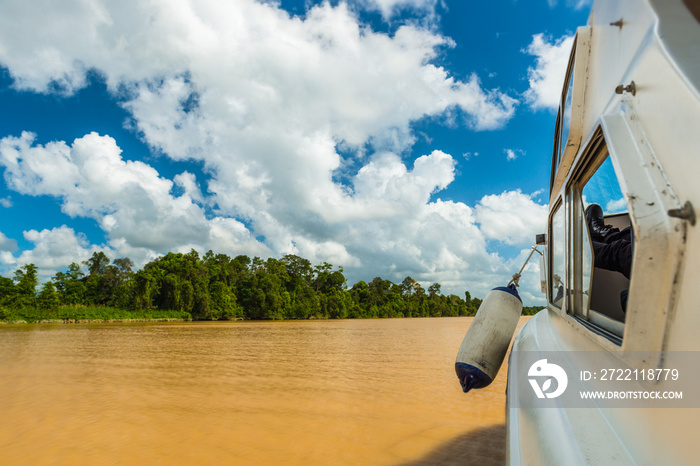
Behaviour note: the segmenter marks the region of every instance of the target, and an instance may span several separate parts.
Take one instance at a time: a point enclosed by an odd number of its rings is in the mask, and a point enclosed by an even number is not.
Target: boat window
[[[549,297],[552,304],[561,309],[564,308],[564,300],[565,294],[564,285],[566,278],[565,272],[566,262],[565,252],[566,250],[564,205],[560,202],[553,214],[551,223],[550,240],[551,247],[550,249],[551,271]]]
[[[555,128],[555,132],[550,187],[553,185],[556,174],[560,164],[569,139],[573,98],[574,75],[575,65],[576,41],[572,49],[561,98]]]
[[[568,141],[571,121],[571,114],[573,94],[572,89],[573,89],[574,67],[572,66],[565,89],[565,94],[563,98],[563,104],[561,110],[562,114],[561,115],[561,135],[559,139],[558,158],[558,163],[560,162],[564,152],[564,150]]]
[[[573,199],[571,228],[575,231],[572,245],[573,289],[577,291],[572,312],[607,335],[613,341],[620,344],[624,330],[625,312],[631,269],[633,237],[627,205],[606,146],[602,139],[587,169],[579,172],[582,179],[571,186],[570,192]],[[593,215],[596,210],[603,216]],[[586,215],[590,208],[592,214]],[[589,217],[598,219],[588,221]]]

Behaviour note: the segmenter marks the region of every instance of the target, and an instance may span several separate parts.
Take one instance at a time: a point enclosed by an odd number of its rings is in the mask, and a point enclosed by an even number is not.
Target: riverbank
[[[36,308],[26,308],[17,310],[0,307],[0,325],[7,324],[74,324],[97,323],[162,322],[181,322],[194,320],[191,314],[183,311],[165,310],[134,311],[102,306],[64,305],[52,310]],[[523,315],[535,314],[540,308],[523,308]],[[308,320],[310,319],[274,319],[278,320]],[[239,317],[225,320],[245,320]],[[314,316],[310,320],[315,320]]]
[[[53,323],[70,324],[124,322],[159,322],[182,321],[191,321],[192,317],[189,313],[181,311],[156,310],[142,311],[136,311],[100,306],[60,306],[51,310],[36,308],[12,309],[0,308],[0,324],[18,324]]]
[[[23,320],[5,321],[0,321],[0,325],[25,324],[75,324],[98,323],[130,323],[153,322],[182,322],[191,321],[191,319],[173,318],[158,318],[154,319],[140,318],[135,319],[61,319],[56,319],[40,320],[32,322],[28,322]]]

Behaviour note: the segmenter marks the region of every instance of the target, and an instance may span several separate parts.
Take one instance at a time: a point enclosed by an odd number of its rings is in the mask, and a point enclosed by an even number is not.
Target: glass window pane
[[[583,189],[583,201],[585,206],[592,204],[597,204],[601,206],[606,215],[610,215],[627,212],[627,206],[615,173],[611,160],[608,156],[603,163],[590,180],[588,181]]]
[[[582,218],[585,231],[581,231],[582,276],[582,294],[587,292],[590,299],[587,310],[595,311],[595,315],[602,316],[618,322],[624,322],[631,267],[633,236],[628,209],[609,154],[605,154],[606,159],[586,183],[581,192],[581,202],[587,207],[593,204],[598,204],[602,210],[603,218],[597,221],[597,226],[589,226],[585,218]]]
[[[586,314],[589,308],[591,291],[591,283],[593,268],[593,251],[589,232],[585,216],[583,215],[584,209],[583,203],[581,201],[580,212],[583,217],[580,222],[581,227],[582,247],[582,270],[581,274],[582,280],[582,299],[583,313]]]
[[[562,308],[565,295],[564,285],[566,277],[565,274],[566,261],[565,224],[564,209],[561,204],[553,214],[551,237],[551,262],[552,266],[551,273],[551,278],[550,301],[557,307]]]
[[[559,149],[559,161],[561,161],[568,140],[571,121],[572,100],[573,92],[573,84],[574,68],[572,67],[567,86],[566,94],[563,108],[563,112],[561,124],[561,135],[559,141],[560,146]]]

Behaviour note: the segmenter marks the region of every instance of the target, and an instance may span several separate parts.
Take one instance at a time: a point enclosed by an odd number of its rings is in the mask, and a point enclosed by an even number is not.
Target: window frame
[[[569,246],[569,260],[570,286],[573,291],[572,296],[572,305],[569,309],[568,314],[580,320],[583,325],[600,334],[618,346],[622,345],[624,329],[624,324],[606,316],[590,307],[591,302],[590,295],[588,301],[584,302],[583,276],[584,234],[588,236],[588,245],[591,245],[590,233],[587,226],[583,204],[583,190],[586,185],[594,176],[608,158],[612,159],[602,128],[598,127],[590,140],[586,145],[566,185],[567,202],[569,206],[569,215],[567,224],[570,239]],[[613,163],[618,184],[622,184],[622,176]],[[591,263],[590,275],[592,280],[595,261]],[[592,281],[587,285],[590,293],[592,286]]]
[[[628,209],[630,223],[635,235],[632,271],[624,326],[608,322],[605,315],[588,309],[585,313],[577,296],[569,297],[566,308],[552,308],[573,325],[587,330],[583,332],[597,341],[603,348],[618,352],[624,360],[626,354],[638,354],[629,358],[632,366],[643,368],[661,367],[660,354],[666,347],[668,329],[677,291],[677,279],[685,245],[686,221],[668,216],[668,210],[681,208],[681,203],[675,195],[638,122],[632,112],[623,111],[602,116],[578,157],[574,166],[567,174],[566,184],[555,195],[557,199],[564,198],[567,211],[566,231],[569,251],[566,256],[567,282],[575,290],[581,290],[580,256],[576,264],[576,249],[582,247],[581,236],[583,230],[577,222],[583,222],[585,216],[577,202],[579,192],[608,157],[611,161]],[[640,351],[649,352],[650,356],[641,362],[638,357]]]
[[[635,233],[635,244],[633,254],[632,277],[630,284],[622,349],[623,355],[628,352],[651,351],[655,353],[647,362],[647,367],[658,367],[661,363],[660,352],[666,350],[669,328],[679,286],[678,278],[681,268],[688,222],[668,215],[671,209],[680,209],[682,205],[667,178],[632,108],[623,100],[619,112],[604,115],[600,121],[600,126],[606,137],[607,145],[616,173],[624,174],[620,179],[620,185],[628,207],[631,225]]]
[[[587,76],[586,72],[589,63],[591,47],[591,26],[578,27],[570,54],[559,106],[555,127],[554,142],[550,178],[550,203],[552,203],[566,177],[581,146],[583,129],[584,103],[587,85]],[[572,98],[571,112],[566,143],[562,151],[561,140],[566,119],[566,104],[570,91]]]

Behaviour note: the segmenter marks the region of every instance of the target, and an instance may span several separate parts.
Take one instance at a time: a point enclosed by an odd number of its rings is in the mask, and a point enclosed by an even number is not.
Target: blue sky
[[[426,285],[440,281],[444,293],[483,295],[492,287],[505,284],[520,267],[537,233],[544,232],[554,118],[575,27],[585,25],[590,7],[585,1],[523,1],[353,0],[348,2],[219,0],[93,2],[32,0],[0,3],[0,275],[9,276],[24,263],[36,263],[44,279],[101,249],[111,258],[129,257],[139,266],[168,251],[208,251],[274,258],[290,253],[343,266],[350,284],[380,276],[398,283],[408,274]],[[520,287],[526,304],[542,303],[536,263],[525,274]]]

